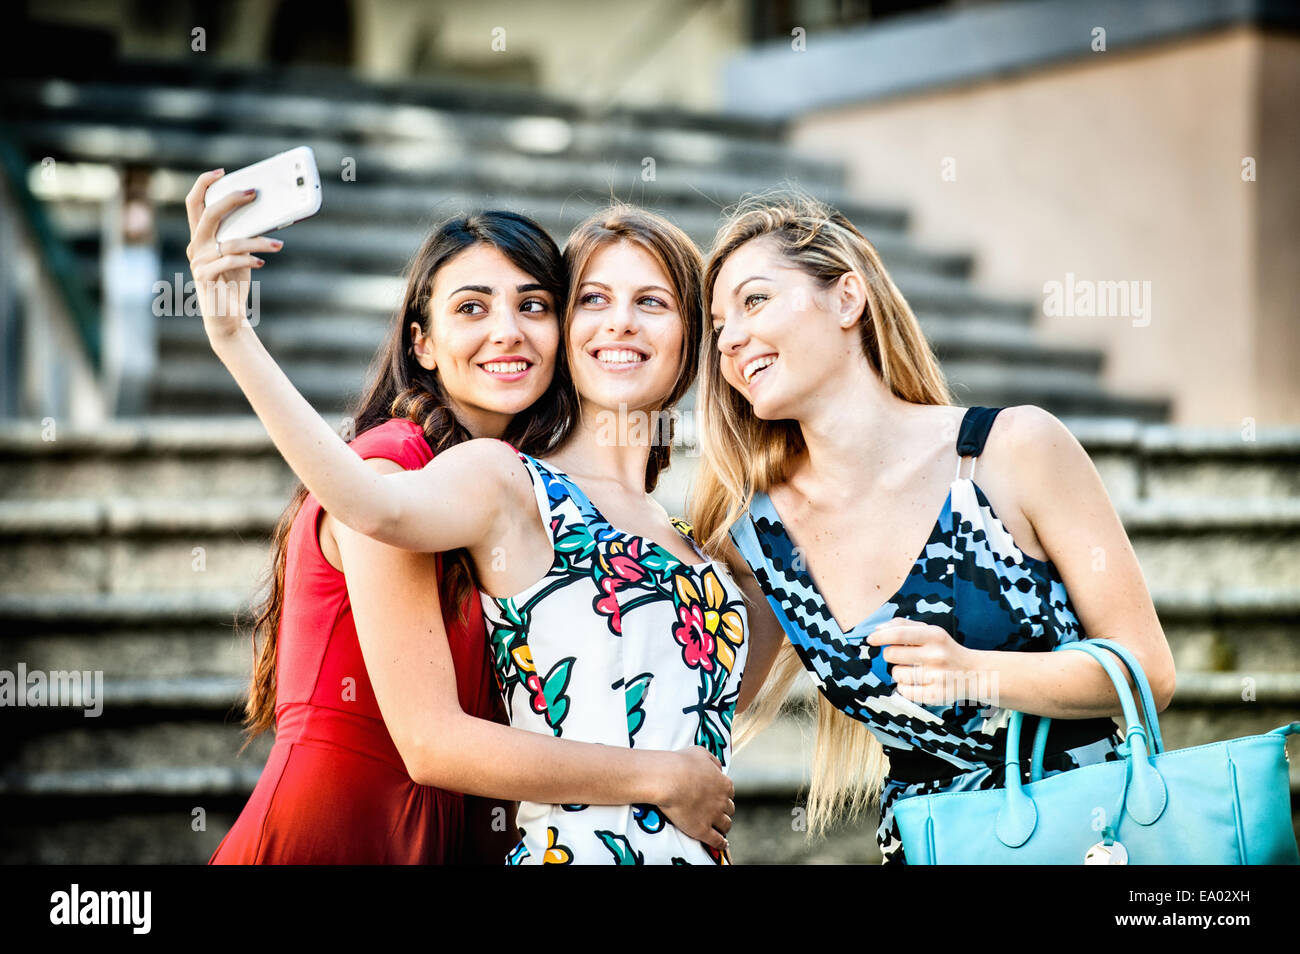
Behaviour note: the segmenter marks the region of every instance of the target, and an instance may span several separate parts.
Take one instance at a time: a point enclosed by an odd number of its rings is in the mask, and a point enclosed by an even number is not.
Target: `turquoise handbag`
[[[1300,720],[1258,735],[1166,752],[1160,734],[1156,710],[1147,679],[1133,654],[1115,640],[1097,638],[1063,644],[1055,649],[1084,651],[1099,661],[1116,687],[1127,725],[1120,760],[1090,764],[1042,778],[1042,762],[1051,719],[1039,718],[1031,759],[1030,783],[1022,783],[1019,753],[1022,712],[1013,712],[1008,725],[1005,787],[980,791],[942,792],[903,798],[893,807],[907,864],[1300,864],[1300,854],[1292,824],[1286,736],[1300,731]],[[1126,679],[1111,653],[1122,659],[1138,688],[1148,731],[1143,729]]]

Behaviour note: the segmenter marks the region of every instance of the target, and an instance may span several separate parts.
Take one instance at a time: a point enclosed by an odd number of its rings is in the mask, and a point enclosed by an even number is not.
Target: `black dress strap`
[[[978,457],[982,451],[994,420],[1002,408],[980,407],[970,407],[964,415],[959,432],[957,443],[957,452],[959,457]]]

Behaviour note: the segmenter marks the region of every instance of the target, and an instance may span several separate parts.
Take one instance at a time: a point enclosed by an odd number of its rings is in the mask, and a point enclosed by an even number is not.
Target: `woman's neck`
[[[467,430],[472,439],[483,438],[502,439],[513,419],[512,415],[488,411],[472,411],[453,399],[447,399],[447,408],[456,421]]]
[[[628,494],[644,495],[648,461],[656,439],[660,436],[655,412],[604,408],[582,399],[578,423],[565,443],[549,458],[567,475],[615,484]]]
[[[833,379],[811,399],[806,410],[796,418],[805,446],[804,452],[796,459],[787,479],[805,493],[828,505],[859,495],[864,482],[905,455],[903,439],[912,424],[909,412],[914,406],[891,393],[864,360],[853,372]]]

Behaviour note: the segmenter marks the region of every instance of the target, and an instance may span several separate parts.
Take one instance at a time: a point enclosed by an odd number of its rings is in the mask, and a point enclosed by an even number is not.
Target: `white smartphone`
[[[300,146],[225,175],[208,187],[204,206],[209,206],[236,192],[255,187],[259,192],[252,202],[238,208],[223,218],[217,229],[216,238],[220,241],[255,237],[295,223],[313,215],[320,209],[322,196],[320,180],[312,148]]]

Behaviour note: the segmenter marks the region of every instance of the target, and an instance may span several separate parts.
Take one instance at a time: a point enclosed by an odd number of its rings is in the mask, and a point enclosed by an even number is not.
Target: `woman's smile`
[[[507,355],[478,364],[480,368],[495,380],[507,383],[519,381],[523,379],[536,367],[532,361],[517,355]]]
[[[640,369],[650,361],[649,356],[640,349],[623,345],[621,346],[598,346],[588,349],[587,353],[602,370],[613,373],[626,373]]]

